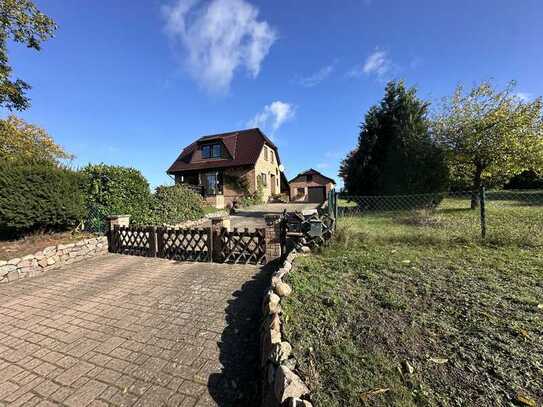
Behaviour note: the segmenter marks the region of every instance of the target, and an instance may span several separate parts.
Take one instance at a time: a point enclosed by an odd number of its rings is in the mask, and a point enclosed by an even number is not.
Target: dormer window
[[[202,158],[206,159],[213,158],[221,158],[222,156],[222,148],[221,144],[207,144],[202,146]]]

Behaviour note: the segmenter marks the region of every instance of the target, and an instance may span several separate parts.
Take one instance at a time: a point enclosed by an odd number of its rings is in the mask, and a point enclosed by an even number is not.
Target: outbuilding
[[[320,203],[325,201],[328,193],[335,187],[335,181],[312,168],[299,174],[289,182],[290,188],[290,196],[292,202],[303,202]]]

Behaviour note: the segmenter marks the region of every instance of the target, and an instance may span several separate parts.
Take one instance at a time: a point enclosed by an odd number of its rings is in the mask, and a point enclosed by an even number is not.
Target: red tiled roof
[[[325,179],[331,182],[335,185],[336,184],[335,180],[324,175],[318,171],[311,168],[310,169],[300,173],[295,177],[289,181],[289,183],[295,181],[298,177],[310,175],[316,175],[320,176]]]
[[[264,144],[266,144],[274,149],[278,163],[280,164],[279,154],[276,146],[257,128],[250,129],[206,136],[202,137],[183,149],[179,156],[166,172],[169,174],[180,172],[214,168],[221,168],[250,165],[255,165]],[[229,157],[222,159],[203,159],[201,156],[201,150],[198,146],[207,142],[213,142],[219,141],[224,145]]]

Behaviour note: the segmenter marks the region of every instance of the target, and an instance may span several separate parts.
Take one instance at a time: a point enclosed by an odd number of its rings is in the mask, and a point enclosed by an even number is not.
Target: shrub
[[[263,189],[261,185],[259,185],[256,191],[252,194],[248,192],[242,196],[239,200],[239,204],[241,207],[245,207],[262,204],[263,202]]]
[[[535,171],[531,170],[527,170],[511,178],[504,187],[506,189],[543,189],[543,176]]]
[[[143,224],[150,223],[151,219],[152,197],[149,184],[142,174],[136,169],[118,166],[101,164],[97,165],[89,165],[81,170],[84,178],[84,191],[86,195],[87,206],[94,212],[110,215],[115,214],[126,214],[131,216],[131,222],[138,224]]]
[[[181,185],[173,186],[161,186],[157,187],[153,197],[153,209],[152,217],[153,223],[160,224],[168,224],[172,225],[189,220],[201,218],[204,214],[204,208],[205,204],[201,196]]]
[[[46,162],[23,163],[22,161],[12,161],[0,160],[0,232],[3,238],[14,237],[37,230],[44,231],[58,231],[76,227],[86,213],[84,198],[81,189],[82,178],[77,172]]]

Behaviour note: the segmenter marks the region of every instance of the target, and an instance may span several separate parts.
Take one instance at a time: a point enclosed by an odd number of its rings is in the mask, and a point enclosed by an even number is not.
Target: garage
[[[289,182],[291,202],[321,203],[325,201],[328,193],[335,188],[335,182],[332,178],[328,177],[313,169],[310,169],[299,174],[290,181]]]
[[[308,197],[307,201],[311,203],[317,203],[324,202],[326,195],[326,187],[322,186],[316,186],[312,187],[308,187]]]

